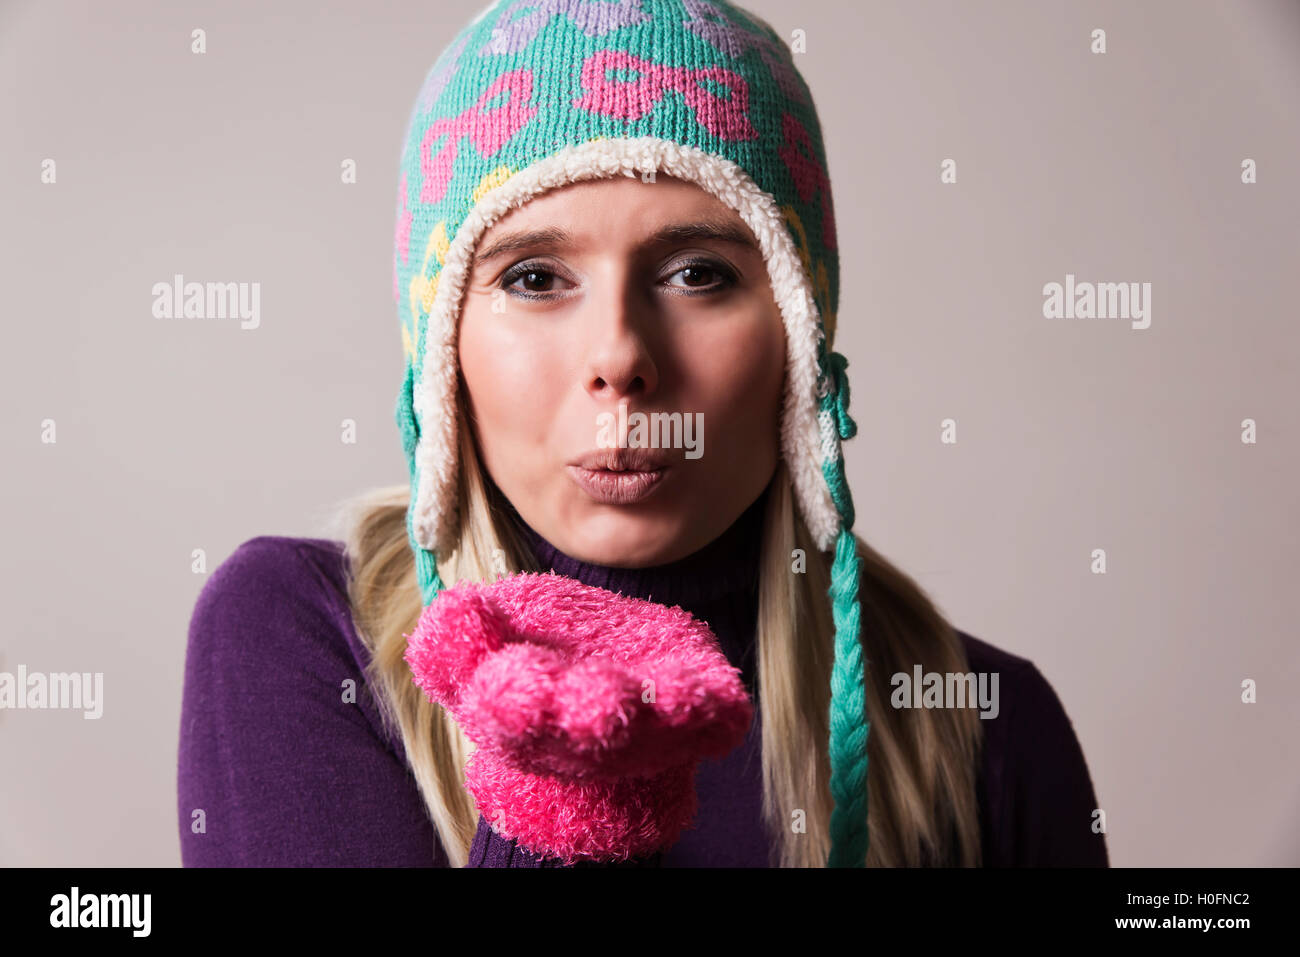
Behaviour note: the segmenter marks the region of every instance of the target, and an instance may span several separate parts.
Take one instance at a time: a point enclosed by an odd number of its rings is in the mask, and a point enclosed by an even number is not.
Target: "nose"
[[[659,373],[652,352],[653,315],[647,304],[640,301],[634,289],[621,281],[609,283],[601,294],[587,296],[584,303],[589,313],[584,324],[587,354],[585,366],[585,388],[593,398],[606,402],[634,398],[647,399],[659,386]]]

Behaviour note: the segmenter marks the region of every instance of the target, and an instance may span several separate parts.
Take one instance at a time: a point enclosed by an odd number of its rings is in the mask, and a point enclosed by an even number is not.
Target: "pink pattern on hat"
[[[816,159],[811,139],[807,131],[794,115],[787,113],[783,117],[783,129],[784,143],[779,149],[779,154],[792,175],[800,199],[807,203],[815,194],[820,193],[822,216],[822,240],[827,249],[836,250],[836,231],[829,178],[826,172]]]
[[[423,176],[421,203],[436,203],[442,199],[452,176],[461,138],[468,137],[483,156],[493,156],[538,112],[538,107],[529,105],[533,92],[533,75],[530,69],[518,69],[501,74],[474,104],[457,116],[439,119],[428,127],[421,145],[421,168]],[[485,111],[482,107],[504,91],[509,91],[509,98],[503,103]],[[432,147],[445,136],[445,141],[435,154]]]
[[[709,132],[723,140],[734,141],[754,139],[759,135],[748,119],[748,83],[739,73],[720,67],[694,68],[665,66],[621,51],[608,49],[596,52],[586,59],[581,69],[581,83],[586,95],[574,99],[574,105],[582,109],[629,121],[636,120],[652,112],[669,90],[680,92],[698,120]],[[607,75],[610,70],[636,71],[641,76],[630,80],[610,80]],[[712,81],[726,86],[731,94],[726,100],[703,85],[701,81]]]

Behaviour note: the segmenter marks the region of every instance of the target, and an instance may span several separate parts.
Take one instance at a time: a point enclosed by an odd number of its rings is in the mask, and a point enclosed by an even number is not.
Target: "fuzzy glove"
[[[425,609],[404,654],[418,686],[454,718],[476,747],[465,768],[466,786],[495,832],[537,855],[572,865],[579,861],[621,861],[656,854],[673,844],[695,816],[697,802],[693,780],[700,759],[723,756],[742,743],[754,713],[737,669],[730,665],[708,626],[680,608],[625,596],[557,574],[520,573],[486,583],[465,582],[441,591]]]

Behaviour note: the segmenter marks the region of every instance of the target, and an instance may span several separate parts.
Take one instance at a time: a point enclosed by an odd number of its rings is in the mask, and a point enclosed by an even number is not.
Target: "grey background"
[[[1300,8],[1294,2],[751,2],[784,35],[804,29],[808,50],[796,60],[815,94],[827,138],[844,274],[838,347],[848,358],[858,436],[845,447],[860,533],[922,583],[958,627],[1035,661],[1060,694],[1087,754],[1116,865],[1300,865],[1300,665],[1291,600],[1298,575],[1296,251],[1300,250]],[[104,672],[105,712],[98,722],[74,712],[0,711],[0,863],[11,865],[178,865],[175,763],[187,622],[204,577],[190,572],[191,549],[206,549],[209,573],[242,541],[259,534],[328,535],[330,506],[365,487],[405,480],[392,409],[403,367],[390,275],[399,140],[427,67],[480,3],[8,3],[0,8],[0,272],[6,307],[1,373],[4,470],[0,670]],[[1043,284],[1081,280],[1152,282],[1153,325],[1042,318]],[[198,281],[261,282],[261,323],[153,318],[151,286],[177,273]],[[940,444],[940,420],[957,419],[958,444]],[[1242,678],[1259,681],[1258,704],[1239,702]],[[957,160],[958,184],[939,184],[939,163]],[[1107,30],[1108,53],[1089,53],[1092,28]],[[1258,445],[1238,439],[1245,417],[1258,421]],[[192,28],[207,30],[207,54],[190,53]],[[1089,572],[1095,547],[1107,549],[1108,574]],[[342,419],[357,420],[358,444],[340,442]],[[1259,183],[1241,184],[1240,162],[1257,161]],[[58,184],[40,183],[43,159],[57,160]],[[45,417],[57,420],[57,445],[39,442]],[[357,161],[358,183],[339,182],[343,159]]]

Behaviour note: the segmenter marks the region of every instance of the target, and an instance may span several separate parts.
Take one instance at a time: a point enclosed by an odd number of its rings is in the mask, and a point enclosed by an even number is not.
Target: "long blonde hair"
[[[890,705],[890,676],[920,664],[926,672],[966,673],[968,665],[960,639],[916,583],[855,535],[863,566],[860,598],[868,690],[868,866],[975,866],[981,862],[975,774],[983,737],[977,713],[969,708],[897,709]],[[828,720],[834,632],[828,595],[831,556],[817,550],[796,511],[789,477],[782,462],[774,473],[763,522],[757,635],[758,711],[762,729],[763,815],[781,867],[825,867],[830,848],[829,822],[833,803],[829,787]],[[452,866],[464,866],[477,825],[478,811],[463,783],[464,765],[474,747],[453,719],[415,685],[403,655],[422,608],[406,523],[410,487],[402,485],[376,490],[349,503],[347,514],[348,591],[358,632],[371,654],[366,676],[388,725],[398,733],[442,848]],[[514,525],[499,489],[482,473],[473,439],[462,412],[458,426],[461,472],[459,495],[460,532],[455,550],[437,562],[443,583],[493,580],[501,571],[501,556],[507,571],[540,571]],[[803,549],[805,573],[791,573],[794,549]]]

